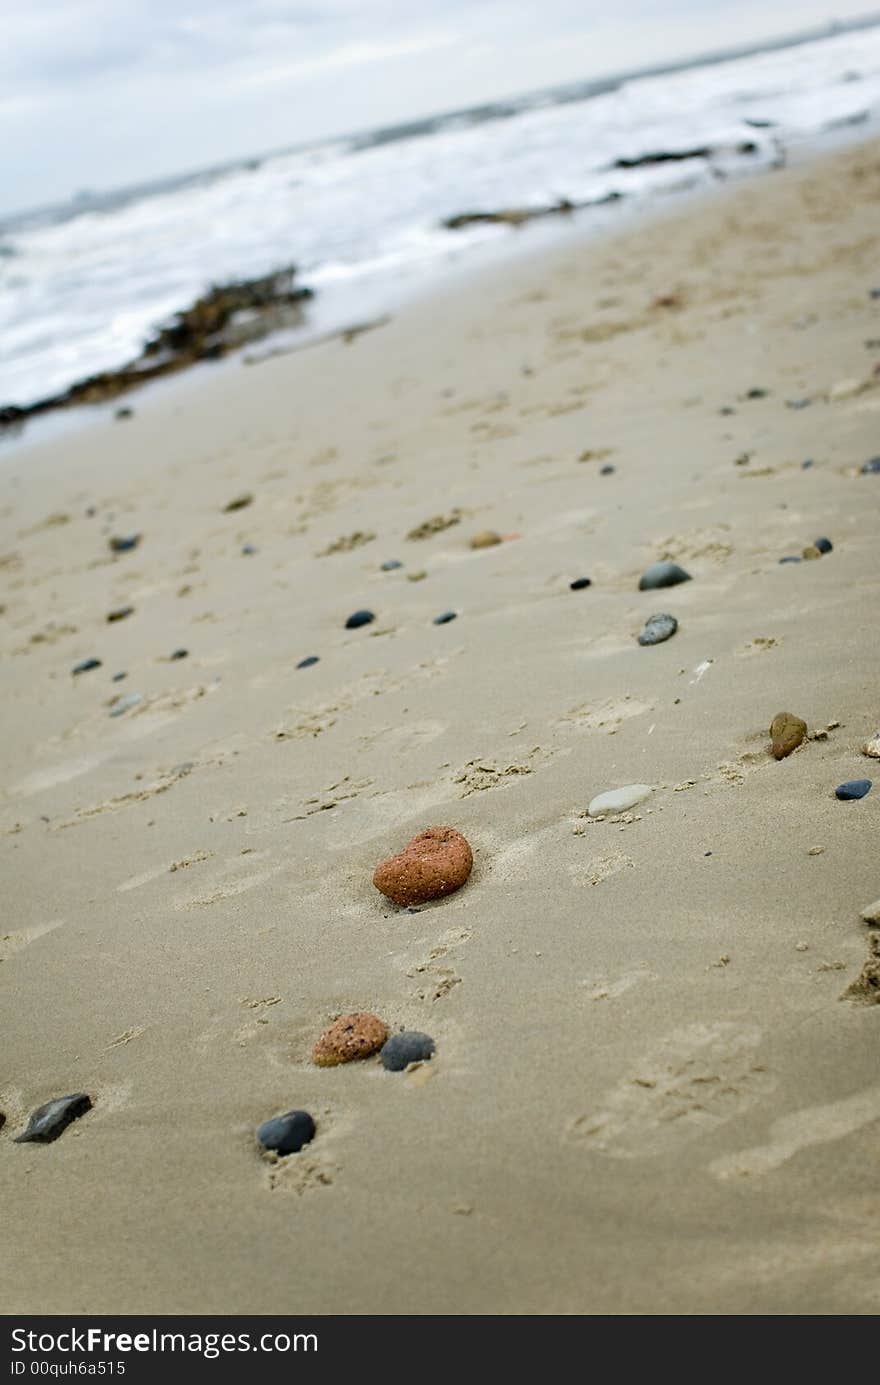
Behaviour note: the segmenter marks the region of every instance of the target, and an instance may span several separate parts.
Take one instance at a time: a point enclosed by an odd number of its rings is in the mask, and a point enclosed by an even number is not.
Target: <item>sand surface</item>
[[[130,400],[136,416],[0,455],[3,697],[0,1144],[3,1312],[530,1314],[870,1314],[880,1310],[880,1006],[840,999],[867,959],[871,933],[858,912],[880,894],[877,843],[880,785],[862,802],[837,802],[837,783],[873,773],[859,746],[880,722],[878,476],[858,472],[880,449],[880,305],[880,148],[870,145],[796,170],[765,175],[605,240],[571,244],[461,283],[348,345],[337,341]],[[465,889],[414,914],[387,904],[370,883],[375,864],[430,824],[452,824],[469,838],[477,863]],[[436,1059],[405,1074],[386,1074],[375,1060],[327,1070],[311,1065],[310,1045],[334,1015],[354,1008],[435,1036]],[[312,1111],[319,1133],[307,1150],[273,1166],[257,1151],[255,1126],[294,1106]],[[85,1090],[95,1107],[52,1145],[14,1144],[30,1110],[50,1097]],[[778,763],[769,756],[767,727],[783,708],[827,733]],[[653,785],[653,795],[621,820],[587,820],[590,799],[631,782]],[[664,556],[684,564],[694,580],[667,592],[638,592],[641,570]],[[676,615],[678,634],[652,649],[635,639],[655,611]],[[835,544],[822,560],[779,565],[822,534]],[[468,539],[486,527],[517,538],[475,553]],[[418,540],[409,531],[457,509],[459,521]],[[107,537],[138,531],[141,547],[114,557]],[[346,632],[345,617],[362,606],[377,613],[372,626]],[[111,719],[110,699],[134,691],[143,701]],[[72,678],[72,665],[92,655],[103,667]],[[376,537],[326,553],[357,532]],[[223,513],[243,491],[254,503]]]

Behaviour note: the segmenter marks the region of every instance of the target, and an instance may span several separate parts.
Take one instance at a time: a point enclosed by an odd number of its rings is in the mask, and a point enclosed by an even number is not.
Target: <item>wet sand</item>
[[[880,477],[859,470],[879,449],[880,149],[874,144],[794,170],[757,177],[647,224],[480,274],[347,344],[339,340],[125,401],[136,413],[0,456],[4,696],[0,838],[6,894],[1,935],[0,1181],[6,1245],[0,1295],[6,1313],[869,1314],[880,1310],[877,1173],[880,1166],[880,1006],[840,998],[868,960],[871,931],[858,913],[880,894],[876,849],[880,784],[861,802],[837,802],[835,785],[874,773],[859,747],[880,725],[877,525]],[[475,870],[462,890],[413,914],[387,903],[370,882],[375,865],[433,823],[457,827],[474,848]],[[386,1073],[375,1059],[327,1069],[310,1062],[311,1046],[335,1015],[352,1009],[432,1035],[436,1057],[405,1073]],[[30,1111],[51,1097],[82,1090],[95,1104],[52,1145],[14,1144]],[[257,1150],[255,1127],[294,1106],[312,1112],[318,1135],[301,1153],[272,1163]],[[811,736],[786,760],[770,757],[768,725],[782,709],[806,720]],[[596,794],[638,782],[654,793],[617,819],[585,815]],[[639,592],[639,574],[660,558],[680,562],[693,580],[669,590]],[[671,640],[642,648],[636,637],[656,611],[678,618]],[[826,534],[834,549],[817,560],[779,564]],[[485,528],[513,538],[473,551],[468,540]],[[108,538],[143,533],[135,550],[113,555]],[[141,701],[111,718],[112,699],[136,693]],[[377,619],[346,631],[359,607]]]

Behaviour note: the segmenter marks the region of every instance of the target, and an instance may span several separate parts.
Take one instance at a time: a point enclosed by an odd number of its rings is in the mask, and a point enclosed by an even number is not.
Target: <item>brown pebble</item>
[[[805,739],[808,729],[806,723],[801,719],[788,712],[781,712],[774,717],[770,730],[773,757],[780,761],[792,753]]]
[[[473,857],[469,844],[458,831],[448,826],[434,826],[415,836],[400,853],[381,862],[376,868],[373,878],[374,886],[396,904],[406,906],[415,905],[451,894],[465,883],[472,871]]]
[[[388,1028],[382,1020],[372,1014],[356,1012],[339,1017],[317,1040],[312,1051],[312,1061],[319,1066],[333,1066],[368,1057],[379,1050],[388,1038]]]
[[[813,545],[809,545],[802,550],[802,557],[806,560],[812,560],[821,558],[822,555],[820,550]]]
[[[503,541],[501,535],[494,531],[490,530],[484,530],[474,535],[470,540],[470,547],[473,549],[480,549],[498,545]]]

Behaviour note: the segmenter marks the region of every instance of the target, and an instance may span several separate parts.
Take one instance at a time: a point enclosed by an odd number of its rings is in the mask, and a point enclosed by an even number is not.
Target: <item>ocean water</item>
[[[620,193],[630,209],[722,176],[744,176],[822,138],[864,137],[876,130],[880,113],[880,26],[687,69],[539,95],[498,107],[425,122],[407,134],[380,132],[280,154],[166,184],[0,222],[0,404],[29,404],[99,370],[114,368],[135,356],[155,325],[189,303],[211,283],[258,275],[294,261],[302,282],[317,290],[313,315],[324,324],[360,321],[365,305],[377,312],[479,246],[500,245],[513,234],[507,227],[483,226],[455,233],[442,228],[442,219],[465,211],[552,204],[562,197],[578,204]],[[690,149],[706,145],[720,151],[711,158],[619,170],[614,162],[653,151]],[[614,214],[607,209],[578,212],[579,222]],[[758,146],[751,155],[736,151],[745,140]]]

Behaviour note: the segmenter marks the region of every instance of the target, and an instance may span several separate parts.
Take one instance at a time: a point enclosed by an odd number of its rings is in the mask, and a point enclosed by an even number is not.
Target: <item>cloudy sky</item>
[[[0,212],[64,199],[79,189],[118,186],[341,133],[776,34],[879,8],[876,0],[557,0],[3,0],[0,52]]]

